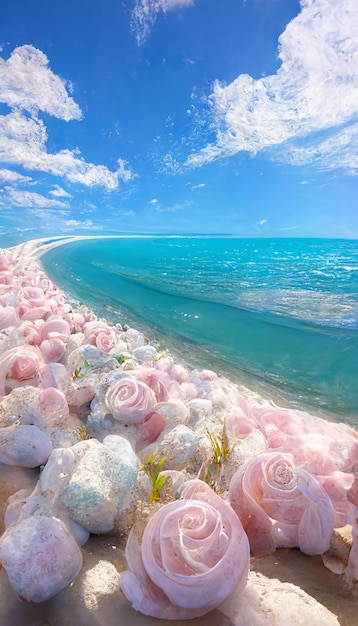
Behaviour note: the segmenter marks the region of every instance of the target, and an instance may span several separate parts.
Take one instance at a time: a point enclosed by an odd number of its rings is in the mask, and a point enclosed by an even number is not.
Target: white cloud
[[[351,174],[358,173],[358,123],[354,123],[344,128],[333,131],[333,129],[325,139],[307,141],[304,147],[293,144],[283,148],[278,158],[293,165],[306,165],[312,163],[319,164],[322,169],[329,170],[342,168]]]
[[[206,186],[205,183],[200,183],[192,186],[192,190],[205,187]]]
[[[131,17],[131,24],[132,32],[135,34],[138,45],[142,45],[147,39],[160,11],[165,13],[169,11],[174,10],[193,5],[195,0],[135,0],[135,5]]]
[[[65,197],[69,198],[72,196],[67,192],[64,189],[58,185],[55,185],[55,188],[48,193],[54,197]]]
[[[20,112],[15,111],[0,117],[0,159],[4,162],[22,166],[27,169],[45,172],[65,178],[71,182],[82,184],[89,187],[96,186],[103,186],[109,191],[117,189],[120,179],[128,181],[135,176],[130,169],[126,169],[123,159],[118,159],[118,169],[114,172],[109,170],[106,166],[87,163],[80,155],[80,151],[63,150],[52,155],[46,151],[47,134],[45,126],[41,120],[27,117]]]
[[[7,169],[0,169],[0,183],[4,182],[5,183],[9,182],[12,183],[28,183],[32,181],[31,177],[28,176],[24,176],[14,171]]]
[[[297,229],[298,227],[296,224],[295,226],[291,226],[279,228],[278,230],[281,232],[289,231]]]
[[[6,103],[12,110],[10,114],[0,116],[0,160],[7,164],[18,165],[30,170],[41,171],[65,178],[69,181],[90,187],[101,186],[110,191],[117,189],[120,180],[127,181],[135,177],[123,159],[118,159],[118,168],[113,172],[105,166],[86,162],[80,152],[66,149],[52,154],[47,152],[47,130],[42,120],[38,118],[38,112],[44,112],[66,121],[82,118],[81,110],[67,92],[71,87],[49,69],[47,55],[29,44],[15,49],[7,61],[0,58],[0,102]]]
[[[67,220],[64,222],[65,226],[70,227],[81,227],[85,228],[92,227],[94,224],[95,223],[91,220],[79,221],[81,220],[76,220],[70,219],[72,220]]]
[[[260,221],[256,222],[257,227],[258,226],[262,226],[266,224],[268,220],[266,219],[261,219]]]
[[[246,74],[240,74],[229,86],[215,82],[210,99],[216,127],[216,142],[208,145],[198,153],[191,155],[186,164],[190,166],[198,166],[223,156],[229,156],[244,150],[254,155],[261,150],[286,145],[311,136],[313,153],[320,142],[319,137],[313,141],[313,134],[321,132],[335,132],[335,137],[342,145],[347,138],[348,128],[339,129],[352,123],[358,112],[358,55],[357,36],[358,2],[353,0],[301,0],[302,12],[289,23],[279,39],[279,57],[281,65],[276,74],[255,79]],[[339,168],[340,151],[332,140],[330,144],[331,156],[336,155]],[[325,150],[329,146],[325,139]]]
[[[175,213],[184,209],[188,208],[188,203],[185,203],[181,204],[179,203],[171,206],[165,207],[156,206],[155,211],[158,213]]]
[[[68,204],[54,199],[50,199],[38,193],[26,191],[20,191],[6,186],[0,193],[0,206],[7,207],[17,207],[26,208],[30,207],[55,208],[68,208]]]
[[[18,108],[35,114],[39,110],[67,121],[73,119],[81,119],[82,115],[80,108],[67,93],[65,82],[48,68],[48,60],[45,54],[31,45],[25,45],[16,48],[6,62],[0,58],[0,102],[6,103],[11,109]]]

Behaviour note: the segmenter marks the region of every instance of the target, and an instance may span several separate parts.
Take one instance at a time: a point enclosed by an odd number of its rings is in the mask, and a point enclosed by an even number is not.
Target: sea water
[[[53,249],[42,257],[43,268],[53,280],[71,296],[91,306],[97,314],[114,322],[127,323],[156,338],[162,349],[168,348],[186,362],[204,366],[229,375],[280,403],[330,415],[335,419],[358,426],[358,242],[350,240],[300,239],[248,239],[225,237],[178,237],[174,236],[78,240]]]

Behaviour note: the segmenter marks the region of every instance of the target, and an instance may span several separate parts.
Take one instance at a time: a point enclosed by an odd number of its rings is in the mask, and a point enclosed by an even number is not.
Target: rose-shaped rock
[[[156,398],[154,393],[148,385],[129,376],[125,376],[115,381],[109,388],[105,397],[105,403],[108,410],[115,419],[133,424],[143,422],[145,417],[156,403]]]
[[[135,609],[153,617],[169,619],[187,619],[203,615],[216,607],[228,597],[238,585],[245,586],[249,568],[249,546],[247,537],[239,519],[228,503],[215,494],[209,486],[198,480],[188,481],[181,498],[158,509],[149,520],[144,530],[141,545],[135,530],[132,530],[128,541],[126,553],[129,569],[121,575],[121,588]]]
[[[296,468],[292,455],[279,452],[264,452],[249,461],[237,470],[230,483],[229,493],[231,505],[241,520],[250,541],[251,554],[256,556],[272,552],[278,547],[299,547],[302,552],[310,555],[321,554],[329,548],[331,536],[334,528],[335,514],[330,498],[317,478],[302,468]]]
[[[18,347],[7,350],[0,359],[0,396],[3,396],[10,392],[12,388],[26,384],[29,385],[37,386],[39,381],[39,371],[44,364],[44,357],[38,348],[34,346],[23,345]]]
[[[114,329],[103,322],[99,321],[92,321],[84,324],[83,327],[83,331],[85,338],[86,342],[92,345],[96,346],[105,353],[109,353],[115,346],[117,340],[116,335]]]

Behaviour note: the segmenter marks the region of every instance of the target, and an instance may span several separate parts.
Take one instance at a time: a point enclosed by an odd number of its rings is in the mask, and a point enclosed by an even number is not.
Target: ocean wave
[[[264,311],[254,311],[213,300],[203,299],[195,292],[186,295],[170,292],[156,280],[150,280],[137,271],[132,275],[123,275],[113,263],[112,270],[108,272],[107,261],[90,266],[72,245],[54,250],[44,258],[45,269],[62,287],[83,299],[101,314],[108,315],[108,306],[123,317],[150,328],[164,340],[173,341],[178,352],[192,353],[230,371],[237,376],[243,375],[263,384],[271,385],[285,394],[307,402],[316,407],[344,414],[354,414],[358,407],[358,392],[356,384],[356,372],[358,368],[358,334],[354,329],[314,323],[310,321]]]

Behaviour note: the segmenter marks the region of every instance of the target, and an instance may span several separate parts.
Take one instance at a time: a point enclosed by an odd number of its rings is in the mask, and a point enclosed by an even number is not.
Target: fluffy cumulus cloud
[[[23,45],[14,50],[8,60],[0,59],[0,102],[6,103],[11,109],[18,108],[31,112],[41,111],[65,120],[80,119],[82,115],[80,108],[68,94],[64,82],[50,70],[48,60],[45,54],[31,45]]]
[[[43,121],[39,117],[40,112],[46,113],[66,121],[82,119],[81,110],[68,93],[65,82],[53,73],[49,67],[46,55],[29,44],[15,49],[7,61],[0,58],[0,102],[6,103],[12,112],[0,116],[0,160],[9,165],[22,167],[28,170],[39,171],[55,175],[74,183],[79,183],[87,187],[102,186],[109,192],[118,188],[119,180],[129,180],[134,176],[124,160],[118,159],[118,169],[111,171],[105,166],[86,162],[78,150],[62,150],[56,153],[48,153],[47,148],[47,131]]]
[[[135,5],[131,17],[131,24],[132,32],[135,34],[138,45],[142,45],[148,37],[158,15],[161,11],[165,13],[169,11],[174,10],[193,5],[195,0],[135,0]]]
[[[357,39],[358,17],[358,1],[352,0],[301,0],[301,13],[289,23],[279,39],[279,57],[281,64],[276,74],[255,79],[246,74],[239,75],[232,83],[225,85],[215,82],[210,99],[216,130],[216,141],[190,157],[187,164],[197,166],[223,156],[228,156],[244,151],[254,154],[263,149],[276,149],[276,158],[280,158],[280,151],[283,146],[285,154],[289,154],[292,164],[302,164],[318,160],[323,167],[356,167],[349,157],[357,153],[357,133],[353,126],[358,113],[358,50]]]

